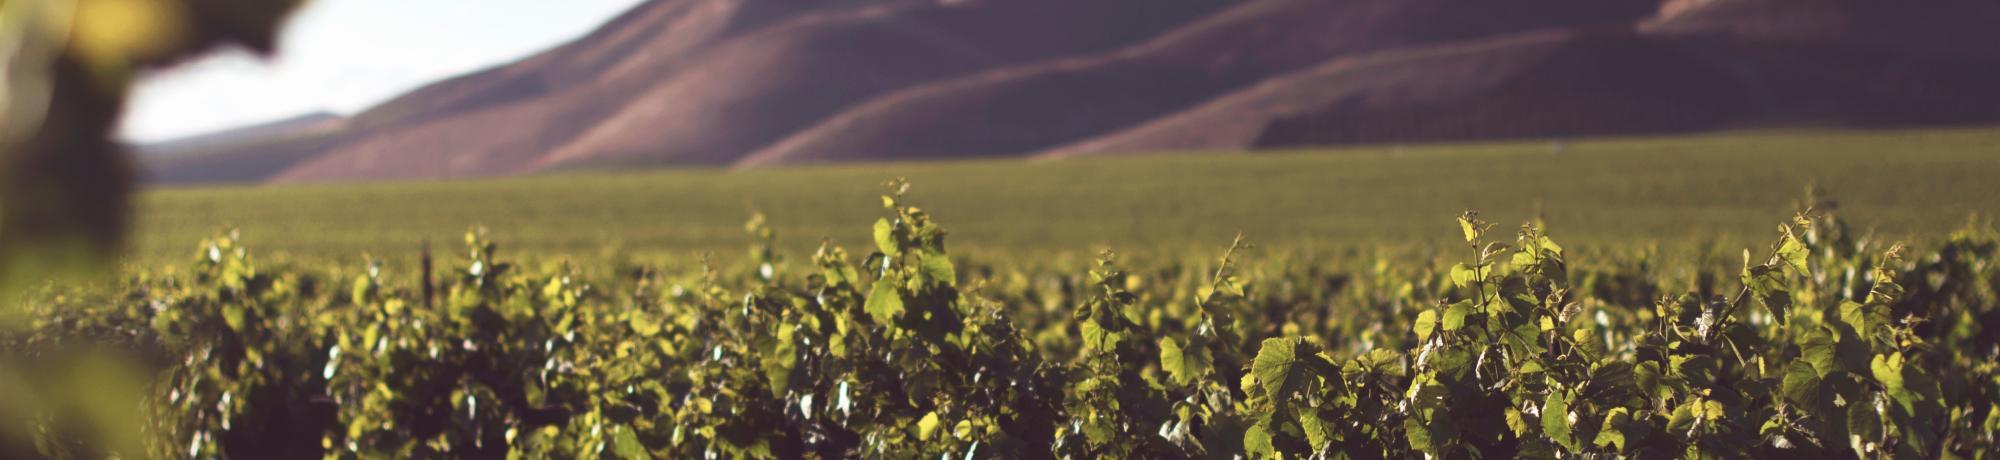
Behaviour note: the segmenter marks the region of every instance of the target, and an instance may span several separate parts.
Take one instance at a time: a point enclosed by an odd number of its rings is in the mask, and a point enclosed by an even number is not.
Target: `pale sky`
[[[121,129],[120,138],[147,143],[320,111],[351,114],[429,82],[518,59],[579,36],[644,0],[311,0],[293,16],[280,41],[278,55],[265,61],[239,51],[227,51],[146,76],[132,96]]]

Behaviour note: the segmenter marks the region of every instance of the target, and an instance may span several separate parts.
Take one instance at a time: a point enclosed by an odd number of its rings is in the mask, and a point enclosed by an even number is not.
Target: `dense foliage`
[[[1609,454],[1643,457],[1993,458],[2000,429],[2000,233],[1962,230],[1923,254],[1874,242],[1811,207],[1781,226],[1771,247],[1746,252],[1739,273],[1697,272],[1676,280],[1635,264],[1581,269],[1537,222],[1523,225],[1508,243],[1473,213],[1460,217],[1465,256],[1447,269],[1429,270],[1422,261],[1381,261],[1372,272],[1340,273],[1297,260],[1246,261],[1240,239],[1218,260],[1126,267],[1108,252],[1085,274],[964,265],[947,255],[944,230],[902,196],[907,184],[894,183],[866,256],[828,244],[801,261],[782,257],[761,217],[747,226],[757,240],[745,269],[672,272],[632,265],[595,273],[570,265],[533,269],[509,263],[480,231],[468,234],[462,257],[431,273],[397,275],[374,265],[358,271],[261,270],[233,235],[204,242],[192,267],[140,275],[114,290],[37,296],[31,327],[7,332],[9,356],[52,356],[73,348],[120,350],[155,378],[138,387],[148,429],[130,443],[93,444],[52,405],[33,438],[0,449],[60,456],[129,448],[164,457],[302,458],[853,457],[920,458],[1443,457],[1568,457]]]

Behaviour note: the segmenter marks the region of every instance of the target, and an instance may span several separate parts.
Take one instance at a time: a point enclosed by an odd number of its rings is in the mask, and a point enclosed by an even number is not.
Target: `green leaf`
[[[1717,360],[1711,357],[1702,355],[1675,355],[1669,358],[1669,363],[1674,374],[1695,387],[1706,387],[1715,381],[1720,370]]]
[[[954,426],[953,435],[958,438],[964,440],[970,440],[974,433],[974,427],[970,420],[961,420]]]
[[[900,243],[895,234],[895,226],[886,218],[881,218],[874,224],[874,240],[879,250],[885,255],[894,256],[900,254]]]
[[[1684,436],[1693,428],[1694,424],[1699,418],[1697,413],[1701,406],[1701,401],[1697,399],[1676,407],[1670,416],[1667,426],[1668,431],[1675,436]]]
[[[1662,382],[1660,363],[1656,361],[1646,361],[1633,367],[1633,381],[1639,392],[1649,399],[1657,399],[1664,390]]]
[[[1787,368],[1781,383],[1781,392],[1785,399],[1796,405],[1811,407],[1817,404],[1820,392],[1821,377],[1814,368],[1812,364],[1801,361],[1793,361]]]
[[[763,365],[774,396],[782,397],[790,387],[792,374],[796,366],[798,357],[796,339],[797,325],[788,323],[779,325],[779,330],[774,339],[770,341],[769,348],[760,360]]]
[[[923,250],[919,252],[919,271],[929,282],[947,285],[953,285],[957,279],[954,265],[946,254],[937,251]]]
[[[1592,443],[1597,447],[1615,446],[1615,450],[1624,451],[1627,444],[1627,438],[1623,430],[1630,422],[1630,416],[1629,409],[1622,407],[1618,407],[1610,410],[1606,415],[1597,436]]]
[[[662,326],[661,322],[656,320],[642,310],[633,310],[627,319],[628,326],[636,333],[642,336],[649,337],[657,336]]]
[[[1526,250],[1528,248],[1523,248],[1524,250],[1516,252],[1510,257],[1510,262],[1512,266],[1521,271],[1526,271],[1540,265],[1540,261],[1537,253]]]
[[[1435,452],[1436,449],[1428,429],[1418,417],[1405,417],[1403,421],[1405,437],[1411,449],[1428,453]]]
[[[246,324],[245,316],[247,312],[243,306],[232,303],[226,303],[221,308],[221,312],[227,326],[232,330],[240,333],[245,331]]]
[[[1435,310],[1423,310],[1418,316],[1413,327],[1413,331],[1417,334],[1419,341],[1428,341],[1436,328],[1438,320],[1437,315]]]
[[[1326,449],[1333,439],[1334,427],[1332,423],[1322,419],[1316,411],[1304,410],[1298,412],[1298,421],[1306,436],[1312,450],[1316,452]]]
[[[1751,291],[1756,299],[1781,323],[1788,320],[1788,310],[1792,302],[1792,298],[1779,268],[1765,265],[1747,267],[1742,276],[1742,281]]]
[[[1983,429],[1992,432],[2000,432],[2000,410],[1989,410],[1987,418],[1983,425]]]
[[[1478,277],[1477,271],[1473,268],[1467,266],[1463,263],[1453,265],[1450,270],[1450,278],[1455,287],[1463,288],[1472,284]]]
[[[1162,337],[1159,342],[1161,353],[1162,368],[1176,384],[1186,385],[1199,380],[1207,374],[1212,363],[1205,349],[1198,348],[1192,349],[1183,349],[1177,340],[1171,337]]]
[[[618,458],[625,459],[647,459],[652,457],[645,447],[638,439],[635,432],[630,427],[619,426],[613,429],[614,435],[613,449]]]
[[[1275,399],[1283,398],[1289,385],[1295,385],[1303,382],[1290,382],[1296,358],[1295,352],[1297,339],[1289,338],[1271,338],[1264,341],[1253,362],[1253,372],[1268,397]]]
[[[1400,361],[1400,354],[1388,349],[1378,348],[1362,354],[1342,364],[1339,373],[1346,382],[1365,382],[1370,374],[1394,377],[1401,377],[1403,371],[1395,365]]]
[[[1086,320],[1079,325],[1080,333],[1086,348],[1096,350],[1114,350],[1121,341],[1125,338],[1124,334],[1108,330],[1094,320]]]
[[[1885,388],[1885,392],[1907,412],[1914,413],[1916,404],[1922,401],[1922,397],[1911,391],[1905,384],[1903,359],[1901,353],[1891,353],[1883,355],[1876,355],[1871,362],[1870,367],[1872,376]]]
[[[1527,421],[1524,414],[1518,409],[1513,407],[1509,407],[1504,411],[1505,421],[1510,431],[1517,437],[1524,437],[1528,436],[1533,428]]]
[[[1515,374],[1526,375],[1545,372],[1545,368],[1540,361],[1529,359],[1531,360],[1524,360],[1514,371]]]
[[[1809,276],[1807,261],[1809,249],[1794,236],[1787,234],[1783,239],[1777,254],[1784,263],[1785,267],[1791,270],[1794,275]]]
[[[1455,331],[1464,327],[1467,317],[1473,313],[1473,306],[1468,300],[1451,305],[1444,315],[1442,322],[1442,326],[1445,331]]]
[[[936,412],[932,412],[925,415],[917,424],[918,436],[920,440],[929,440],[933,435],[937,429],[940,423],[939,418]]]
[[[1571,438],[1571,426],[1568,413],[1569,398],[1560,390],[1550,392],[1547,396],[1541,412],[1541,420],[1544,433],[1553,441],[1571,451],[1577,451],[1576,441]]]
[[[1847,423],[1850,446],[1861,458],[1874,458],[1882,447],[1879,443],[1884,432],[1882,416],[1878,413],[1875,402],[1868,399],[1850,402],[1847,407]]]
[[[1439,446],[1451,444],[1457,436],[1454,422],[1446,402],[1453,391],[1437,383],[1432,373],[1426,372],[1418,375],[1411,383],[1407,395],[1411,409],[1404,423],[1406,438],[1412,448],[1432,454],[1438,454]]]
[[[1870,331],[1875,331],[1879,328],[1891,324],[1890,316],[1888,307],[1874,304],[1862,304],[1851,301],[1843,301],[1839,307],[1840,319],[1848,325],[1861,336],[1870,338],[1877,337]]]
[[[1246,455],[1252,458],[1275,458],[1277,454],[1270,435],[1265,430],[1263,425],[1257,424],[1247,429],[1243,436],[1243,443]]]
[[[1588,399],[1608,406],[1617,405],[1638,392],[1635,370],[1632,364],[1620,361],[1605,362],[1591,370],[1589,379],[1586,385],[1577,391],[1581,394],[1591,395]]]
[[[1797,343],[1801,351],[1801,358],[1815,369],[1819,377],[1824,378],[1840,370],[1840,365],[1837,359],[1835,343],[1831,334],[1822,329],[1816,328],[1810,328],[1798,336]]]
[[[1245,288],[1242,281],[1234,275],[1226,275],[1215,285],[1216,293],[1222,294],[1234,298],[1243,298],[1247,296]]]
[[[897,286],[899,282],[893,278],[884,278],[876,281],[864,306],[865,311],[879,323],[888,324],[904,311],[904,303]]]
[[[358,276],[353,283],[351,294],[352,301],[357,304],[363,304],[369,302],[372,293],[376,292],[374,280],[366,276]]]

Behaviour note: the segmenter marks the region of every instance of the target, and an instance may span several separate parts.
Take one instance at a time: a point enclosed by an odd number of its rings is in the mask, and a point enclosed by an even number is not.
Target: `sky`
[[[290,20],[279,42],[279,54],[266,60],[238,50],[224,50],[186,64],[145,74],[130,101],[120,129],[120,138],[138,143],[166,140],[322,111],[349,115],[427,83],[522,58],[584,34],[643,0],[309,0]]]

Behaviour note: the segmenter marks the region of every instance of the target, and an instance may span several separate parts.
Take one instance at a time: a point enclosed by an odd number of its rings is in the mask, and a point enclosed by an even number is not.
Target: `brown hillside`
[[[1988,0],[1934,0],[1914,3],[1889,0],[1675,0],[1664,5],[1658,17],[1643,22],[1642,29],[1654,35],[1688,36],[1696,35],[1729,37],[1736,41],[1773,42],[1800,44],[1842,44],[1914,57],[1954,59],[1991,59],[1998,50],[1988,44],[2000,42],[2000,3]]]
[[[1121,128],[1176,110],[1267,77],[1345,55],[1375,50],[1467,39],[1550,27],[1608,24],[1621,26],[1653,13],[1656,1],[1540,0],[1518,2],[1266,0],[1245,3],[1145,43],[1101,55],[1000,70],[901,91],[863,104],[744,159],[742,165],[926,156],[1011,154],[1037,150]]]
[[[275,176],[274,181],[304,181],[481,176],[525,171],[528,163],[615,112],[634,93],[644,90],[662,75],[676,72],[695,56],[725,40],[771,24],[819,11],[794,2],[781,0],[658,0],[643,4],[582,39],[523,61],[427,86],[355,117],[355,129],[330,149]],[[854,2],[815,2],[810,5],[840,5]]]
[[[424,137],[406,133],[471,125],[486,120],[475,115],[496,111],[529,114],[515,117],[553,119],[559,111],[541,108],[588,106],[595,100],[615,100],[615,96],[578,88],[630,86],[648,72],[671,67],[683,56],[731,34],[792,14],[777,1],[703,0],[656,0],[636,7],[580,39],[515,63],[433,83],[352,117],[344,129],[331,135],[296,139],[269,139],[218,147],[197,154],[201,161],[162,162],[151,172],[154,177],[185,177],[211,181],[264,181],[285,173],[295,180],[313,177],[382,178],[423,176],[358,168],[356,158],[326,159],[329,152],[373,141],[389,149],[394,143],[374,139],[381,136]],[[494,138],[503,141],[573,135],[575,122],[516,127]],[[396,164],[402,152],[347,153],[364,158],[366,163]],[[432,150],[457,151],[461,145],[443,140],[427,146]],[[595,121],[587,117],[577,117],[583,126]],[[256,167],[241,167],[236,162],[253,163]],[[427,156],[422,150],[407,156]]]
[[[1070,0],[987,0],[865,10],[857,14],[772,28],[719,47],[696,65],[699,71],[686,73],[636,96],[622,112],[537,162],[537,168],[596,161],[725,164],[828,115],[882,93],[953,76],[1101,50],[1150,36],[1193,18],[1220,3],[1209,0],[1084,1]]]
[[[2000,62],[1993,51],[1956,46],[1941,52],[1935,40],[1988,33],[1973,25],[1994,11],[1982,2],[1947,2],[1960,10],[1911,13],[1864,1],[1718,0],[1702,4],[1672,3],[1633,33],[1531,34],[1490,43],[1451,45],[1413,53],[1399,50],[1327,64],[1272,80],[1141,125],[1041,153],[1046,156],[1167,150],[1227,150],[1302,145],[1684,132],[1723,128],[1795,125],[1868,126],[1974,122],[2000,119],[2000,90],[1984,83],[2000,76]]]
[[[790,12],[783,18],[754,26],[737,25],[753,6],[782,1],[696,1],[691,8],[736,8],[682,18],[723,33],[689,34],[686,27],[659,28],[670,37],[636,47],[586,40],[556,55],[522,62],[522,68],[554,68],[567,73],[543,72],[535,80],[508,76],[524,70],[504,69],[465,79],[450,91],[434,90],[419,102],[399,101],[381,109],[395,126],[362,136],[276,177],[284,181],[398,177],[455,177],[514,173],[585,163],[631,159],[659,163],[724,163],[826,113],[873,94],[937,78],[1069,54],[1096,51],[1151,35],[1215,6],[1208,0],[1147,1],[1142,9],[1132,1],[1025,0],[949,2],[877,2]],[[549,75],[596,75],[577,85]],[[572,56],[607,56],[609,64]],[[631,20],[631,28],[659,22]]]
[[[251,139],[147,164],[150,176],[163,181],[320,181],[477,177],[567,169],[667,165],[770,165],[880,159],[1204,149],[1239,150],[1295,145],[1665,133],[1768,126],[1872,126],[2000,121],[2000,50],[2000,1],[1936,0],[1914,4],[1884,0],[1520,0],[1496,3],[1440,0],[651,0],[576,41],[507,65],[432,84],[350,118],[337,130],[312,135]]]
[[[1469,108],[1477,112],[1461,115],[1469,120],[1490,118],[1493,113],[1505,115],[1524,110],[1522,105],[1496,105],[1519,97],[1515,95],[1578,82],[1592,82],[1602,92],[1580,103],[1609,108],[1613,102],[1595,97],[1634,98],[1644,93],[1602,83],[1662,71],[1688,83],[1685,93],[1722,92],[1719,110],[1730,111],[1729,82],[1690,58],[1661,59],[1664,52],[1626,34],[1541,31],[1490,40],[1373,54],[1338,60],[1273,79],[1170,116],[1103,137],[1052,150],[1042,155],[1063,156],[1085,153],[1172,150],[1238,150],[1279,142],[1271,139],[1275,125],[1296,126],[1332,113],[1367,115],[1341,118],[1330,127],[1316,122],[1311,127],[1360,132],[1371,140],[1433,135],[1487,127],[1456,121],[1426,119],[1391,122],[1391,113],[1441,112],[1456,108]],[[1542,117],[1556,118],[1552,99],[1531,107]],[[1562,76],[1564,81],[1538,81],[1549,76]],[[1690,106],[1714,102],[1705,97]]]

